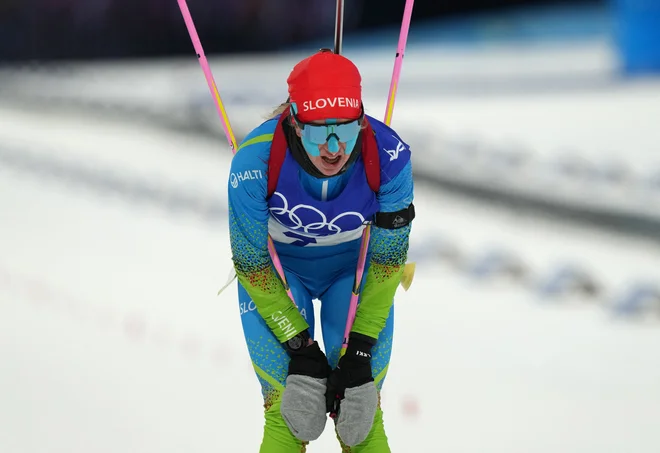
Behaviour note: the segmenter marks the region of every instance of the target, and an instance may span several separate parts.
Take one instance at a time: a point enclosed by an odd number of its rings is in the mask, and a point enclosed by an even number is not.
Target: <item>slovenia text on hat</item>
[[[290,101],[296,104],[300,121],[307,122],[332,118],[339,119],[355,119],[360,117],[362,112],[361,87],[361,77],[357,68],[350,60],[343,56],[327,50],[323,50],[297,63],[287,79]]]

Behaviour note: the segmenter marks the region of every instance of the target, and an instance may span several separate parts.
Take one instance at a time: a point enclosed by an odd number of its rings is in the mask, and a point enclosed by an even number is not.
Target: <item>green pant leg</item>
[[[289,429],[282,417],[280,412],[281,398],[282,392],[278,390],[273,390],[269,392],[264,405],[265,411],[265,422],[263,438],[259,453],[305,453],[307,444],[295,438]]]

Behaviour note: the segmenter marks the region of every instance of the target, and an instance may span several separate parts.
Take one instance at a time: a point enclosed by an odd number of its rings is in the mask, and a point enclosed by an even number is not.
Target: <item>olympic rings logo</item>
[[[280,192],[276,192],[272,195],[279,197],[282,201],[283,207],[270,207],[269,209],[273,216],[279,223],[292,230],[296,230],[305,233],[319,236],[324,235],[332,235],[347,231],[355,230],[365,223],[365,218],[361,213],[353,211],[344,212],[338,215],[329,221],[324,213],[318,209],[312,206],[304,204],[295,205],[291,210],[288,206],[288,201]],[[307,222],[304,221],[310,219],[319,221]]]

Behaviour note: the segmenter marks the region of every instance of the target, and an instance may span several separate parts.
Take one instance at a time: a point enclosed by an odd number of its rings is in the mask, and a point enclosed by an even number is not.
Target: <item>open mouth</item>
[[[341,157],[341,156],[338,155],[333,158],[329,158],[324,156],[322,158],[324,162],[332,165],[338,163]]]

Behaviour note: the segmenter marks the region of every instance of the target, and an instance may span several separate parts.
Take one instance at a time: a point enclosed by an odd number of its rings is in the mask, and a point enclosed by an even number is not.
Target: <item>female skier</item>
[[[304,453],[307,444],[321,436],[330,412],[343,450],[354,453],[389,453],[379,397],[391,355],[393,331],[393,298],[406,264],[411,222],[414,217],[412,171],[409,148],[390,127],[365,114],[361,98],[361,76],[355,65],[345,57],[324,49],[298,63],[287,78],[289,99],[271,118],[252,131],[242,142],[232,162],[228,184],[230,235],[234,266],[239,280],[239,306],[247,347],[262,390],[265,410],[265,427],[260,453]],[[360,300],[345,353],[341,353],[363,230],[370,223],[371,234]],[[325,354],[315,339],[313,298],[321,301],[320,318]],[[284,282],[278,275],[268,248],[270,236],[285,273]],[[287,284],[296,306],[287,294]]]

